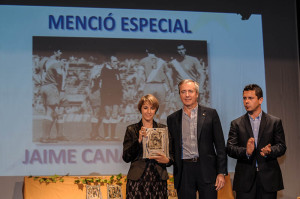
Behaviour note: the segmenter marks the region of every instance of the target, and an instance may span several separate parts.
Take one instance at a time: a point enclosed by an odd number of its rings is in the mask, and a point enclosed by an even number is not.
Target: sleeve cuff
[[[246,155],[247,159],[251,159],[250,158],[251,155],[248,155],[246,151]]]

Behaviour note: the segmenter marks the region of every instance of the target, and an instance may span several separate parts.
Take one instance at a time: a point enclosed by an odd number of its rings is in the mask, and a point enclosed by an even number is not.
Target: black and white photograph
[[[86,185],[86,190],[87,196],[86,194],[86,199],[102,199],[102,193],[101,195],[100,185]]]
[[[123,199],[122,193],[122,189],[120,185],[111,185],[107,184],[107,199]]]
[[[140,115],[135,105],[140,97],[150,93],[157,97],[160,103],[160,108],[156,115],[156,120],[165,124],[167,115],[181,108],[177,85],[182,79],[189,78],[198,81],[200,85],[200,93],[201,104],[209,106],[210,102],[210,90],[207,49],[207,43],[203,41],[190,41],[135,39],[82,38],[33,37],[33,72],[32,76],[33,86],[33,124],[32,141],[38,143],[100,142],[121,142],[127,125],[139,119]]]

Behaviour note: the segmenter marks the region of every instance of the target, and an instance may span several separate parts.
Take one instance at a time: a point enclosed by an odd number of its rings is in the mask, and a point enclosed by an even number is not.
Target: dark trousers
[[[200,162],[183,162],[182,174],[181,179],[179,186],[177,190],[178,198],[181,199],[196,199],[196,192],[198,191],[199,195],[199,199],[217,199],[217,192],[215,189],[215,182],[213,183],[204,183],[203,178],[200,167]]]
[[[264,189],[260,179],[259,170],[257,173],[256,171],[256,176],[253,184],[252,187],[249,192],[239,192],[241,191],[236,192],[236,199],[276,199],[277,197],[277,192],[266,192]]]

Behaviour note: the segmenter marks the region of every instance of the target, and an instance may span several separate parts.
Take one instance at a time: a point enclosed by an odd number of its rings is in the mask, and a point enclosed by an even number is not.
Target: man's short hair
[[[196,92],[199,94],[199,83],[198,83],[195,81],[191,79],[185,79],[181,81],[180,81],[178,85],[178,90],[180,95],[180,86],[183,84],[191,82],[194,83]]]
[[[138,104],[138,109],[140,112],[141,114],[141,109],[144,104],[147,103],[148,103],[153,106],[156,110],[155,112],[157,112],[159,107],[159,103],[156,97],[151,94],[148,94],[142,97],[141,98]]]
[[[250,85],[246,85],[243,90],[243,94],[245,90],[246,91],[255,91],[255,94],[258,98],[259,99],[263,97],[263,92],[261,88],[261,87],[256,84],[248,84]]]
[[[58,51],[54,51],[54,54],[59,55],[63,54],[62,53],[60,49],[56,50]]]
[[[150,47],[146,49],[146,53],[152,54],[156,54],[156,50],[152,47]]]
[[[178,51],[180,48],[180,50],[185,49],[185,46],[182,44],[181,44],[177,45],[177,47]]]

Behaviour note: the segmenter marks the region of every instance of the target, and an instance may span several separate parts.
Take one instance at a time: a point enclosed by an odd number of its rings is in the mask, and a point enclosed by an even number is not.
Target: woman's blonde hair
[[[156,111],[154,112],[157,112],[159,107],[159,103],[156,97],[151,94],[148,94],[142,97],[141,98],[138,104],[138,109],[140,112],[141,114],[141,110],[142,106],[146,103],[150,103],[148,104],[152,105],[155,109],[156,107]]]

